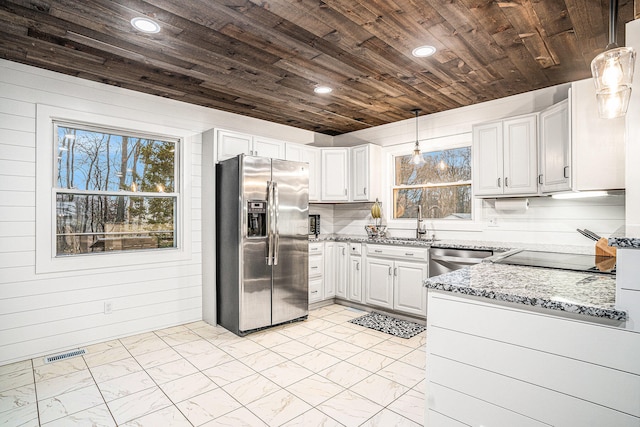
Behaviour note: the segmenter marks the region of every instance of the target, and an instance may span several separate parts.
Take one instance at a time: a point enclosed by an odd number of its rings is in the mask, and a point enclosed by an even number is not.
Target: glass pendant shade
[[[621,117],[626,114],[630,98],[636,53],[632,47],[619,47],[616,43],[618,12],[618,0],[609,0],[609,43],[604,51],[595,57],[591,63],[591,69],[596,91],[597,104],[600,118],[612,118]]]
[[[636,53],[633,48],[625,47],[616,47],[603,52],[595,57],[591,63],[591,68],[596,88],[596,92],[599,114],[600,118],[614,118],[624,116],[627,110],[631,93],[631,88],[633,77]]]
[[[413,151],[413,155],[412,160],[413,164],[418,165],[424,163],[424,159],[419,147],[420,146],[416,143],[415,149]]]

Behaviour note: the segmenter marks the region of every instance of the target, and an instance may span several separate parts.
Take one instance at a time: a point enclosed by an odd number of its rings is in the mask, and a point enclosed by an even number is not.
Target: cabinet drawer
[[[317,276],[321,276],[323,273],[323,257],[321,256],[312,256],[310,257],[309,258],[309,275],[310,277]]]
[[[407,246],[374,245],[366,245],[366,252],[368,256],[389,257],[418,260],[428,261],[428,248],[422,248]]]
[[[309,302],[314,302],[322,300],[323,278],[317,278],[315,279],[309,280]]]
[[[312,243],[309,243],[309,246],[308,251],[310,256],[316,254],[321,254],[323,250],[323,243],[321,242],[316,242]]]
[[[350,243],[349,246],[349,251],[351,255],[361,255],[361,243]]]

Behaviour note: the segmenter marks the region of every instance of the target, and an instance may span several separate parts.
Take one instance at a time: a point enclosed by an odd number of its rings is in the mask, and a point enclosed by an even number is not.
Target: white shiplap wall
[[[526,211],[496,211],[493,199],[482,201],[477,221],[464,227],[458,222],[426,220],[430,235],[434,229],[437,239],[472,240],[503,242],[587,246],[595,244],[578,233],[575,228],[585,228],[607,237],[625,224],[625,197],[621,195],[601,198],[568,200],[560,200],[547,197],[531,197],[529,207]],[[330,233],[366,236],[364,225],[372,223],[370,212],[371,203],[355,203],[349,204],[335,205],[334,210],[324,207],[322,219],[327,226],[323,233]],[[399,224],[396,220],[393,227],[388,228],[388,235],[395,237],[415,237],[416,220],[412,219]],[[384,214],[389,210],[383,205]]]
[[[202,245],[213,245],[212,239],[202,239],[201,208],[202,204],[201,185],[202,146],[200,133],[215,126],[298,143],[314,142],[314,134],[310,132],[83,80],[7,61],[0,60],[0,365],[14,361],[173,325],[202,319]],[[111,268],[99,268],[81,271],[36,274],[36,231],[36,207],[40,202],[36,198],[36,103],[144,123],[146,127],[172,127],[188,137],[192,155],[187,160],[191,171],[191,233],[186,238],[191,240],[191,257],[170,262]],[[104,315],[104,301],[113,302],[113,314]]]

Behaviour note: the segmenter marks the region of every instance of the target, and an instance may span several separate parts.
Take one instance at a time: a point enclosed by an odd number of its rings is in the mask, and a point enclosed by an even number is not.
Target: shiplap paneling
[[[640,343],[640,333],[591,322],[586,315],[583,320],[563,318],[550,313],[534,312],[519,304],[502,305],[438,291],[429,291],[428,302],[429,308],[428,327],[431,332],[427,345],[427,400],[429,409],[438,410],[454,409],[446,414],[468,424],[491,424],[484,418],[485,412],[467,413],[456,410],[458,400],[442,402],[452,397],[439,393],[442,386],[555,426],[591,425],[637,426],[640,421],[640,380],[638,366],[634,357]],[[503,420],[497,424],[511,425]]]
[[[0,60],[0,364],[101,341],[202,319],[202,229],[201,206],[202,144],[198,134],[210,128],[223,127],[301,143],[312,143],[315,135],[311,132],[135,92],[67,76],[11,62]],[[189,139],[191,154],[187,160],[191,171],[190,176],[182,176],[183,183],[191,189],[191,230],[186,238],[190,240],[192,258],[159,264],[140,265],[90,269],[82,271],[35,274],[35,212],[39,205],[35,195],[36,183],[36,103],[110,117],[127,119],[155,127],[180,129]],[[113,303],[113,313],[106,315],[102,312],[106,300]]]

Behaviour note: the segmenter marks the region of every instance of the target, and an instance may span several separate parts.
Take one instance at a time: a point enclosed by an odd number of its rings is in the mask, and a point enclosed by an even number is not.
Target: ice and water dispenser
[[[266,237],[267,233],[267,201],[263,200],[251,200],[246,203],[248,203],[247,216],[248,214],[247,223],[247,237],[251,238]]]

